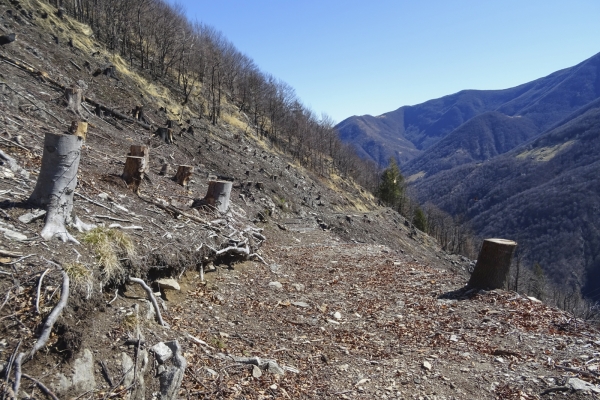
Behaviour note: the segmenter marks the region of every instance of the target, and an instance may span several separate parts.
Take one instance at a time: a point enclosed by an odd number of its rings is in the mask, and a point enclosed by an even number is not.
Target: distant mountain
[[[508,140],[507,144],[516,145],[536,134],[540,134],[574,112],[600,97],[600,53],[575,66],[558,71],[546,77],[513,88],[502,90],[468,90],[413,106],[404,106],[394,111],[375,117],[367,115],[351,117],[336,125],[343,140],[353,144],[361,156],[369,158],[382,165],[386,165],[389,157],[393,156],[403,165],[420,156],[435,159],[424,154],[437,143],[474,118],[491,112],[522,119],[518,124],[519,137]],[[476,152],[471,155],[469,147],[463,149],[467,154],[464,161],[481,159],[481,153],[477,154],[478,148],[492,148],[505,151],[510,150],[506,145],[497,145],[495,136],[488,130],[485,141],[479,140],[479,147],[472,149]],[[416,164],[424,168],[423,172],[429,173],[429,163],[422,161]],[[498,133],[506,139],[509,130],[501,129]],[[441,170],[441,166],[431,165],[432,170]],[[415,167],[408,166],[410,172],[418,172]],[[482,121],[478,123],[483,127],[490,124]],[[472,125],[466,129],[474,130]],[[506,126],[511,124],[505,121]]]

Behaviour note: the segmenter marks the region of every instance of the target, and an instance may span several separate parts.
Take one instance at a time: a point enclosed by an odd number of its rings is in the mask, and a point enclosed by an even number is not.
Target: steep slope
[[[539,262],[556,282],[586,285],[588,294],[598,296],[597,291],[591,289],[599,285],[600,223],[600,173],[600,108],[596,107],[588,110],[547,133],[505,154],[483,163],[471,163],[426,177],[415,182],[414,186],[421,201],[434,203],[450,213],[464,215],[478,233],[485,236],[502,236],[515,238],[526,252],[528,262]]]
[[[337,127],[343,139],[355,145],[360,153],[380,163],[392,156],[396,157],[401,163],[405,163],[428,149],[472,118],[491,111],[495,111],[507,116],[524,118],[530,121],[540,134],[578,109],[600,97],[600,53],[577,65],[554,73],[545,77],[513,88],[502,90],[468,90],[413,106],[405,106],[377,117],[365,116],[359,117],[355,116],[342,121]],[[424,164],[424,170],[429,173],[429,168]]]

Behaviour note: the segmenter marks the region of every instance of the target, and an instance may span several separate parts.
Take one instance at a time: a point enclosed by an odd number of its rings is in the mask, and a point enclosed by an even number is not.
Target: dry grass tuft
[[[83,242],[91,246],[95,253],[99,263],[103,270],[103,281],[107,282],[118,279],[124,275],[124,269],[118,257],[125,257],[129,258],[135,256],[135,247],[129,236],[121,231],[102,227],[98,227],[87,233],[83,238]]]
[[[91,296],[93,288],[92,271],[83,264],[76,262],[74,263],[69,263],[63,264],[63,268],[69,277],[73,289],[84,289],[87,293],[87,299]]]

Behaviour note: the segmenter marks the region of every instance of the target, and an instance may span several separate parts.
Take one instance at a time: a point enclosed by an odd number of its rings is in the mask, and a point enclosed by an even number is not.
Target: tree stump
[[[148,172],[149,166],[149,151],[147,146],[145,145],[131,145],[130,147],[130,151],[128,155],[129,156],[139,157],[143,157],[145,160],[145,165],[144,163],[145,168],[143,172],[145,173]]]
[[[138,193],[140,184],[144,177],[144,174],[147,168],[146,160],[144,157],[134,156],[127,156],[125,165],[124,170],[122,174],[122,179],[131,187],[132,187],[135,193]]]
[[[67,103],[67,108],[79,116],[81,113],[82,89],[75,86],[72,86],[65,89],[65,96]]]
[[[180,165],[177,170],[176,174],[173,178],[174,181],[181,185],[185,187],[187,187],[190,178],[194,170],[194,166],[184,165]]]
[[[74,192],[77,182],[77,175],[83,139],[75,135],[58,134],[47,132],[45,134],[43,154],[41,168],[35,188],[27,202],[47,210],[45,225],[40,234],[42,238],[49,240],[55,237],[59,238],[64,242],[68,241],[79,242],[67,232],[65,225],[72,222],[71,211],[72,213]]]
[[[10,33],[12,34],[2,35],[0,37],[0,46],[2,46],[10,43],[16,40],[17,36],[15,33]]]
[[[86,139],[87,131],[88,127],[88,123],[83,121],[74,120],[71,124],[69,131],[71,134],[79,137],[84,140]]]
[[[163,164],[159,173],[159,175],[164,176],[169,174],[171,169],[169,164]]]
[[[164,128],[158,128],[154,135],[157,136],[161,138],[164,142],[168,144],[172,144],[173,142],[173,136],[172,129],[168,128]]]
[[[491,290],[496,289],[504,289],[506,284],[514,251],[517,245],[514,241],[503,239],[494,238],[490,239],[485,239],[482,245],[477,261],[476,265],[467,286],[478,288]]]
[[[229,206],[230,195],[233,184],[233,182],[227,181],[216,181],[212,180],[214,181],[209,181],[209,186],[206,194],[204,200],[206,204],[213,206],[219,210],[220,212],[224,213],[228,210]]]

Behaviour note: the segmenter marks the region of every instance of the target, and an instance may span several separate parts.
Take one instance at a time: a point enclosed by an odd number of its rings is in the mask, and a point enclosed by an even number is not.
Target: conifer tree
[[[394,158],[390,158],[388,166],[382,173],[379,186],[376,193],[377,196],[382,202],[391,207],[397,207],[399,206],[404,193],[404,179]]]

